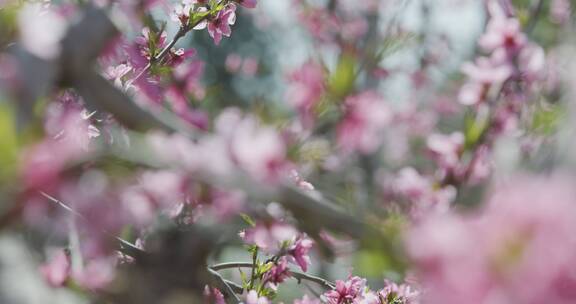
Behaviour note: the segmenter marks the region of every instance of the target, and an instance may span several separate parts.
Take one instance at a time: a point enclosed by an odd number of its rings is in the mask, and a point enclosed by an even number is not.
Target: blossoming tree
[[[573,111],[574,29],[571,1],[451,0],[198,0],[164,1],[157,0],[31,1],[0,0],[0,237],[16,238],[27,250],[46,294],[64,290],[82,303],[292,303],[296,304],[535,303],[574,303],[576,299],[576,207]],[[6,291],[6,277],[0,267],[0,299],[28,304],[21,293]],[[462,26],[462,18],[438,25],[465,10],[482,22]],[[277,44],[304,49],[295,60]],[[273,10],[290,20],[287,25],[274,18]],[[467,39],[458,39],[448,33],[454,28]]]

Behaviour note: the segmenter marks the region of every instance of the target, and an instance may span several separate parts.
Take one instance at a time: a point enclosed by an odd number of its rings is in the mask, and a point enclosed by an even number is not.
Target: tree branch
[[[288,270],[291,276],[299,281],[304,280],[308,281],[313,282],[320,285],[326,289],[334,289],[335,285],[331,282],[322,278],[304,273],[296,271]],[[215,271],[226,269],[235,268],[251,268],[253,263],[245,262],[231,262],[229,263],[223,263],[210,266],[211,269]]]

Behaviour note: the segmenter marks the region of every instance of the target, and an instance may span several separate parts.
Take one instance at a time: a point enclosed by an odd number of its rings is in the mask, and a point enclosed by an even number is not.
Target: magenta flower
[[[335,290],[331,290],[323,294],[323,296],[328,304],[344,304],[355,303],[363,297],[364,290],[366,285],[366,280],[356,276],[350,278],[346,281],[338,280],[336,282],[336,286]]]
[[[386,280],[384,288],[378,292],[378,297],[381,299],[389,299],[397,302],[390,302],[391,303],[415,304],[419,303],[420,295],[421,293],[408,284],[397,284],[394,282]],[[385,302],[381,304],[387,304],[388,302]]]
[[[283,282],[290,277],[290,273],[288,267],[288,263],[286,257],[282,257],[277,263],[273,265],[271,269],[263,275],[262,281],[266,284],[270,285],[275,290],[277,285]]]
[[[208,304],[225,304],[226,302],[224,296],[219,289],[212,287],[211,287],[207,285],[204,290],[204,294],[205,303]]]
[[[230,37],[232,31],[230,26],[234,24],[236,20],[236,12],[235,14],[236,7],[233,3],[229,3],[224,9],[220,10],[214,18],[208,22],[207,27],[209,34],[213,39],[215,44],[219,45],[223,37]]]
[[[307,271],[308,265],[312,264],[308,255],[309,250],[312,248],[313,244],[312,240],[304,236],[299,238],[289,250],[289,253],[291,257],[299,266],[303,271]]]

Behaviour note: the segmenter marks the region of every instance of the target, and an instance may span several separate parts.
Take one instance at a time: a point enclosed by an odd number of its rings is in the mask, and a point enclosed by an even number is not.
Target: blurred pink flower
[[[345,102],[345,114],[344,118],[337,128],[338,145],[346,152],[352,152],[356,151],[367,154],[375,152],[383,141],[385,127],[392,121],[392,111],[381,96],[377,93],[373,91],[367,91],[356,95],[348,97]]]
[[[241,56],[235,53],[231,53],[226,57],[225,64],[226,70],[231,73],[235,73],[238,72],[242,65],[243,60]]]
[[[83,268],[73,273],[72,275],[75,281],[82,287],[92,290],[98,290],[106,287],[115,278],[116,268],[116,260],[113,256],[109,258],[103,257],[102,258],[94,259],[87,262],[86,263]]]
[[[418,216],[432,212],[445,212],[449,209],[450,205],[456,196],[456,190],[450,186],[439,187],[435,185],[432,178],[422,176],[413,167],[407,167],[400,170],[393,180],[391,187],[392,192],[398,197],[408,200],[414,204],[411,207],[413,215]]]
[[[258,294],[255,290],[251,290],[247,293],[246,298],[246,304],[268,304],[270,303],[267,298],[263,296],[263,297],[258,296]]]
[[[284,141],[278,132],[273,128],[260,125],[259,121],[253,116],[243,116],[238,109],[230,108],[220,114],[216,121],[216,125],[217,133],[224,138],[229,148],[230,158],[240,167],[257,179],[261,181],[274,182],[279,178],[279,174],[286,162],[286,149]]]
[[[459,132],[453,132],[452,134],[448,135],[435,133],[428,136],[426,143],[429,152],[431,156],[437,163],[440,168],[446,171],[451,171],[457,168],[460,158],[460,154],[464,145],[464,136]]]
[[[487,26],[487,30],[479,40],[479,45],[485,50],[490,52],[500,48],[505,50],[509,53],[513,53],[523,47],[527,41],[527,38],[521,30],[520,22],[515,18],[508,17],[503,15],[499,15],[497,16],[492,16],[489,21]]]
[[[242,67],[242,71],[244,75],[249,77],[253,77],[257,74],[259,66],[259,62],[257,58],[251,57],[247,57],[249,58],[245,58]]]
[[[325,79],[324,70],[322,66],[313,62],[309,61],[298,69],[290,73],[288,77],[289,85],[286,91],[285,96],[286,100],[298,113],[305,126],[310,127],[314,120],[314,108],[320,100],[325,90]]]
[[[52,287],[60,287],[64,285],[69,276],[70,272],[70,259],[64,250],[58,250],[50,259],[48,262],[40,266],[40,271],[47,283]]]
[[[205,304],[226,304],[226,302],[224,296],[220,291],[219,289],[212,287],[211,287],[207,285],[204,290],[204,296]]]
[[[276,223],[267,224],[259,223],[254,227],[248,229],[241,233],[241,236],[246,243],[253,244],[257,246],[266,253],[270,254],[274,254],[278,253],[286,242],[292,242],[296,239],[298,232],[295,228],[287,224],[274,222]]]
[[[552,21],[558,24],[566,24],[570,20],[572,8],[569,0],[552,0],[550,6],[550,16]]]
[[[247,8],[255,8],[257,4],[257,0],[234,0],[236,1],[241,5]]]
[[[318,299],[312,299],[307,296],[309,295],[304,295],[302,299],[298,299],[294,300],[293,304],[321,304],[321,301]]]
[[[424,289],[423,300],[427,303],[469,303],[473,304],[496,303],[573,303],[576,299],[576,270],[573,262],[576,256],[576,190],[573,186],[574,180],[571,176],[553,175],[545,177],[519,176],[508,182],[503,182],[495,188],[485,207],[474,214],[445,214],[441,216],[433,216],[416,225],[409,234],[407,248],[415,264]]]

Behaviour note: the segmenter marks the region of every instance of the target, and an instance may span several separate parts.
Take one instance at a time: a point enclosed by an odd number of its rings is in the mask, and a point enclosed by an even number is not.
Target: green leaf
[[[15,127],[15,118],[13,114],[12,109],[7,103],[0,102],[0,169],[0,181],[4,181],[12,178],[16,171],[16,167],[19,149],[18,140]]]
[[[335,71],[332,75],[329,80],[329,87],[330,91],[334,96],[338,98],[342,98],[349,94],[353,88],[356,78],[356,60],[352,55],[344,53],[340,58],[337,67]]]
[[[255,227],[256,225],[255,221],[248,215],[244,213],[241,213],[240,215],[243,220],[252,227]]]
[[[212,13],[209,11],[205,11],[207,12],[195,12],[190,15],[189,22],[189,26],[194,27],[199,23],[205,18]]]
[[[472,115],[468,115],[465,119],[465,146],[467,149],[475,146],[482,136],[486,130],[488,126],[487,119],[485,118],[478,119]]]
[[[260,264],[257,268],[257,273],[258,275],[262,275],[271,270],[275,263],[269,262],[268,263],[261,265]]]
[[[391,263],[386,254],[384,254],[378,250],[364,249],[357,254],[355,263],[356,265],[355,270],[365,276],[370,277],[380,277],[385,272],[391,268]]]
[[[564,108],[560,105],[546,105],[546,107],[540,105],[536,110],[533,116],[531,129],[535,132],[545,135],[549,135],[555,132],[557,128],[558,124],[564,115]]]

